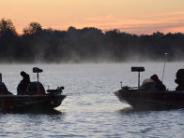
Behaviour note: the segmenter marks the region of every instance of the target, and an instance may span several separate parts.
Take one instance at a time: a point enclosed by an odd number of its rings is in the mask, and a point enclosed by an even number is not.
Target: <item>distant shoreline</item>
[[[130,60],[128,61],[120,61],[122,62],[118,61],[120,62],[112,61],[97,61],[99,62],[91,61],[83,61],[79,62],[81,61],[77,62],[49,62],[41,61],[37,62],[39,61],[31,62],[8,62],[9,61],[5,62],[0,62],[0,65],[9,64],[9,65],[20,64],[29,64],[27,65],[32,64],[122,64],[126,63],[124,64],[129,63],[161,63],[165,62],[160,60],[159,61],[149,60],[145,61],[141,60],[137,60],[133,61],[134,60]],[[173,60],[171,61],[167,61],[167,63],[184,63],[184,60],[176,61],[177,60]]]
[[[164,61],[164,53],[168,53],[167,60],[170,61],[184,61],[184,33],[172,33],[164,34],[160,32],[153,33],[152,35],[137,35],[131,34],[117,30],[112,30],[104,32],[100,29],[92,27],[88,27],[81,29],[77,29],[74,27],[69,27],[67,31],[50,29],[43,29],[41,25],[35,22],[30,24],[27,28],[24,29],[24,34],[18,35],[14,26],[11,20],[2,19],[0,22],[0,62],[25,62],[32,63],[39,62],[56,63],[71,62],[75,63],[90,62],[116,62],[139,61]]]

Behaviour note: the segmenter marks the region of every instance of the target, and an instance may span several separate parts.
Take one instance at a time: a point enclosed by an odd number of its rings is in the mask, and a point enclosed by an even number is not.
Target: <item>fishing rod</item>
[[[167,59],[167,57],[168,53],[166,51],[164,54],[164,62],[162,74],[162,82],[164,80],[165,70]]]

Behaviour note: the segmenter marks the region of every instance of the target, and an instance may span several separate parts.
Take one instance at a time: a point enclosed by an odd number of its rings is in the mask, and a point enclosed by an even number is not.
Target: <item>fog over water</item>
[[[0,62],[7,62],[32,63],[40,61],[40,62],[55,63],[68,63],[93,62],[99,62],[103,61],[108,62],[125,62],[130,60],[134,61],[138,59],[140,61],[146,61],[150,60],[155,61],[162,61],[165,52],[169,53],[168,60],[171,61],[184,61],[184,55],[183,57],[184,47],[184,33],[169,33],[165,34],[161,32],[156,32],[152,34],[143,34],[139,35],[123,32],[117,29],[112,30],[104,31],[99,28],[91,27],[86,27],[79,29],[71,26],[66,30],[44,29],[40,23],[36,22],[32,22],[24,29],[24,33],[22,35],[18,35],[15,27],[11,19],[0,19]]]
[[[85,137],[95,137],[105,138],[124,137],[128,138],[157,137],[164,137],[171,138],[175,137],[180,138],[184,137],[184,122],[183,118],[184,114],[184,110],[163,111],[127,112],[124,110],[128,105],[120,102],[113,92],[120,89],[120,81],[122,81],[124,85],[133,86],[137,86],[137,73],[130,71],[131,66],[144,66],[146,70],[145,72],[141,74],[141,81],[145,78],[147,78],[156,73],[161,79],[163,68],[163,63],[148,62],[142,63],[144,62],[131,62],[127,63],[117,63],[89,64],[0,64],[0,72],[3,73],[3,81],[6,83],[9,90],[16,94],[16,87],[21,78],[22,77],[18,74],[23,70],[29,73],[32,81],[36,80],[36,75],[32,73],[32,67],[37,66],[44,70],[40,77],[40,80],[46,88],[54,88],[61,85],[65,87],[64,92],[67,96],[62,105],[57,108],[63,114],[0,114],[0,130],[1,128],[0,136],[5,137],[64,137],[76,137],[80,138]],[[165,73],[163,82],[169,90],[174,90],[176,86],[175,82],[174,82],[177,69],[184,68],[184,62],[176,62],[172,63],[166,63]]]

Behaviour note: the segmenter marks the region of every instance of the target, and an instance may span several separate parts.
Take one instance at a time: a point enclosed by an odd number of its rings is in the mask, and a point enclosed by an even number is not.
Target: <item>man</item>
[[[165,85],[163,84],[161,80],[160,80],[156,74],[155,74],[151,76],[151,78],[154,82],[155,84],[155,88],[156,90],[165,91],[166,89]]]
[[[29,74],[25,73],[27,72],[21,71],[20,74],[23,78],[18,85],[17,90],[17,94],[20,95],[26,95],[27,93],[27,88],[30,83],[30,79]]]
[[[0,72],[0,95],[12,95],[11,91],[10,93],[6,86],[4,82],[2,80],[2,74]]]
[[[152,75],[149,79],[145,79],[143,82],[142,86],[140,88],[141,90],[152,91],[156,91],[154,90],[159,91],[165,91],[166,89],[165,85],[163,84],[156,74]]]

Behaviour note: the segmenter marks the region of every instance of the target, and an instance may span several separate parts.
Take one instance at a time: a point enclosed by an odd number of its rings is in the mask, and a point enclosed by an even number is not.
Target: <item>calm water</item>
[[[21,78],[19,72],[23,70],[29,73],[31,77],[31,80],[36,80],[36,76],[31,72],[33,66],[38,66],[44,69],[40,79],[46,87],[54,88],[61,85],[65,86],[64,93],[68,96],[60,107],[56,108],[63,113],[61,114],[0,114],[0,137],[41,137],[75,137],[84,138],[88,137],[101,138],[112,138],[116,137],[131,138],[148,137],[153,138],[162,137],[171,138],[175,137],[180,138],[184,138],[184,110],[144,112],[125,112],[124,109],[128,106],[122,103],[114,96],[113,92],[120,88],[120,81],[122,81],[124,85],[137,86],[137,74],[129,72],[132,65],[140,65],[145,66],[146,72],[141,75],[142,78],[146,78],[155,73],[159,74],[161,77],[163,64],[161,63],[130,63],[128,64],[64,64],[56,65],[52,64],[48,65],[44,64],[30,65],[0,65],[0,70],[3,74],[3,80],[7,85],[10,91],[16,94],[16,87]],[[174,89],[176,86],[174,82],[176,70],[180,68],[184,68],[184,63],[170,63],[166,64],[164,82],[167,86],[168,89]]]

